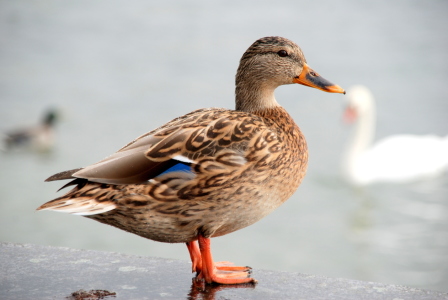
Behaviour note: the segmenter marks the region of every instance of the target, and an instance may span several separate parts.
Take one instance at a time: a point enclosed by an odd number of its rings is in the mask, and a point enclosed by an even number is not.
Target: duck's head
[[[45,114],[42,123],[47,126],[51,126],[50,127],[54,125],[57,119],[57,111],[54,109],[49,109]]]
[[[264,37],[254,42],[242,56],[236,77],[236,100],[237,110],[244,110],[248,111],[263,108],[267,108],[278,105],[273,95],[274,90],[281,85],[297,83],[307,86],[316,88],[326,92],[339,93],[346,93],[343,89],[337,85],[333,84],[322,77],[308,66],[304,55],[299,46],[293,42],[285,38],[279,37]]]
[[[370,115],[374,113],[375,108],[374,99],[372,94],[370,90],[366,87],[362,85],[356,85],[347,90],[347,95],[346,100],[347,102],[344,114],[344,121],[348,123],[352,123],[359,118],[365,118],[362,116]]]

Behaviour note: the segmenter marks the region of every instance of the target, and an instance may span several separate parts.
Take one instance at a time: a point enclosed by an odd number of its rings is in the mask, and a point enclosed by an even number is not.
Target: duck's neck
[[[246,59],[243,57],[238,68],[235,79],[235,86],[236,84],[235,92],[236,110],[253,113],[259,111],[276,107],[280,107],[276,100],[274,94],[275,89],[281,84],[274,80],[274,76],[270,72],[262,71],[258,68],[254,68],[250,60]]]
[[[345,165],[349,168],[348,173],[352,173],[354,169],[357,164],[359,159],[368,149],[371,145],[374,137],[375,131],[375,121],[376,115],[374,105],[368,110],[366,110],[363,114],[359,115],[355,129],[352,135],[351,141],[348,146],[348,151],[346,152]]]
[[[262,84],[252,84],[245,82],[237,83],[235,91],[235,100],[236,110],[254,113],[258,111],[275,108],[280,106],[276,100],[274,95],[274,91],[276,87],[266,86]]]

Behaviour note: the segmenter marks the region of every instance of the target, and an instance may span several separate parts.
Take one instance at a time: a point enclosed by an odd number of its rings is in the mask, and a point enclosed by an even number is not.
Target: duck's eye
[[[277,53],[280,57],[284,57],[288,56],[288,55],[287,51],[283,50],[278,51]]]

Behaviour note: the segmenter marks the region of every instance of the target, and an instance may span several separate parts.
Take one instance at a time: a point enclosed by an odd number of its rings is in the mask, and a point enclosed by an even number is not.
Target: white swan
[[[373,96],[367,88],[359,85],[348,90],[347,95],[348,104],[345,113],[345,120],[357,121],[353,138],[350,143],[344,162],[344,171],[347,178],[351,183],[362,185],[380,181],[385,182],[403,182],[415,180],[420,178],[436,176],[442,174],[448,167],[448,136],[444,137],[433,135],[394,135],[383,139],[371,145],[374,136],[375,126],[375,105]]]

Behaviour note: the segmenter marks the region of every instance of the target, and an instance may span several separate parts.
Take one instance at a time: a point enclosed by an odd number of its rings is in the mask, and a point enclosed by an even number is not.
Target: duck
[[[5,133],[3,140],[5,150],[20,149],[30,149],[45,152],[51,150],[54,145],[54,130],[58,114],[57,110],[52,108],[47,110],[44,114],[42,120],[39,124],[26,128],[15,129]]]
[[[342,88],[326,80],[309,67],[302,51],[297,44],[285,38],[272,36],[258,39],[246,51],[241,58],[235,79],[235,109],[213,108],[199,109],[179,117],[139,137],[103,160],[89,166],[61,172],[49,177],[46,181],[71,179],[63,188],[73,186],[66,194],[40,206],[37,210],[49,210],[81,215],[155,241],[169,243],[186,243],[192,264],[192,271],[196,273],[195,280],[205,284],[233,284],[256,283],[250,267],[236,266],[229,262],[214,262],[211,251],[211,238],[222,236],[244,228],[260,220],[285,202],[297,189],[306,173],[308,153],[305,137],[290,115],[275,99],[274,90],[281,85],[297,83],[331,93],[345,93]]]
[[[344,177],[351,183],[355,185],[367,185],[377,183],[407,183],[424,179],[434,178],[444,173],[448,168],[448,136],[403,134],[391,135],[380,140],[374,142],[376,115],[375,99],[370,89],[363,85],[355,85],[347,90],[347,103],[344,113],[344,118],[347,123],[355,124],[353,135],[348,145],[348,149],[343,160],[343,169]]]

